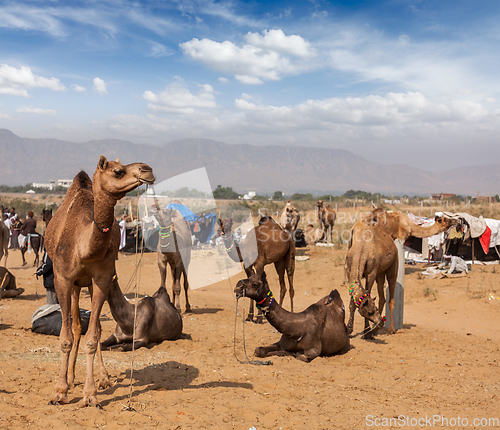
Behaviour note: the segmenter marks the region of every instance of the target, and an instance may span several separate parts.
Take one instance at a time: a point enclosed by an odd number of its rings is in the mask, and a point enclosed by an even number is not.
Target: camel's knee
[[[73,344],[74,343],[70,340],[63,340],[61,343],[61,350],[63,354],[67,354],[71,351]]]
[[[95,338],[91,339],[86,341],[86,347],[85,349],[87,354],[95,354],[97,350],[98,344],[97,339]]]

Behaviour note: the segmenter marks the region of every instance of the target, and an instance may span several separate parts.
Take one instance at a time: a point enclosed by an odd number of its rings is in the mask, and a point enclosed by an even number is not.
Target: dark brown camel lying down
[[[181,336],[183,327],[182,318],[179,312],[172,303],[168,293],[164,287],[160,287],[152,297],[145,297],[138,302],[137,307],[134,349],[138,349],[151,343],[160,343],[165,340],[175,340]],[[107,299],[113,317],[117,323],[115,332],[101,344],[101,349],[116,349],[124,351],[132,351],[133,326],[135,310],[133,305],[126,300],[115,278]]]
[[[0,267],[0,298],[11,298],[21,295],[25,290],[22,288],[16,288],[16,280],[15,276],[4,267]]]
[[[235,291],[236,298],[247,297],[256,301],[270,324],[282,334],[281,339],[275,344],[265,347],[257,347],[254,354],[258,357],[267,357],[273,355],[294,355],[302,361],[308,362],[319,356],[329,356],[339,353],[343,353],[349,350],[350,344],[345,323],[345,309],[341,298],[337,290],[333,290],[329,295],[323,298],[300,313],[294,313],[284,310],[274,298],[269,289],[265,272],[260,276],[254,273],[247,279],[238,281]]]

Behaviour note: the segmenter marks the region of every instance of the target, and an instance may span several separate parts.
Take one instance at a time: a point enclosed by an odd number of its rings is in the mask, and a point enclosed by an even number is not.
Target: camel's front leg
[[[109,379],[109,375],[105,367],[102,355],[102,348],[100,342],[98,342],[97,356],[99,371],[99,378],[98,389],[104,389],[110,387],[113,385]],[[101,335],[101,326],[99,320],[99,340]]]
[[[351,335],[353,331],[354,316],[356,309],[356,307],[353,299],[352,298],[350,299],[349,308],[350,314],[347,326],[347,330],[349,335]]]
[[[70,312],[71,300],[71,296],[68,291],[72,285],[59,287],[59,283],[56,274],[55,281],[56,289],[59,303],[61,307],[62,319],[62,325],[60,334],[61,356],[61,368],[58,380],[55,387],[55,394],[48,404],[52,404],[57,405],[61,403],[68,403],[68,391],[69,387],[67,377],[70,353],[72,349],[73,341],[73,336],[71,332],[71,317]]]
[[[282,306],[287,290],[285,282],[285,263],[283,259],[280,260],[276,262],[275,263],[275,268],[279,278],[280,290],[280,298],[279,302],[280,306]]]
[[[180,297],[181,291],[181,287],[180,282],[181,274],[183,273],[183,269],[181,264],[177,264],[172,267],[173,281],[173,286],[174,304],[176,308],[180,313],[181,311]]]

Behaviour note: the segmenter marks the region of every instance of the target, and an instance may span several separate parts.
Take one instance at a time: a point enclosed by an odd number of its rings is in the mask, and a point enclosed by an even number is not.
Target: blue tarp
[[[188,223],[190,227],[192,234],[194,234],[201,243],[206,243],[210,241],[214,235],[214,231],[216,223],[216,214],[212,212],[204,215],[197,215],[190,210],[189,208],[182,204],[170,203],[167,205],[167,209],[176,209],[181,215]],[[198,232],[195,232],[195,224],[198,223],[200,228]]]

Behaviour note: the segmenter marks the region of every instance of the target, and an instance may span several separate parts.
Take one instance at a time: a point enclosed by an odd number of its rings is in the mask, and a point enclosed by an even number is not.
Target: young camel
[[[308,362],[319,356],[329,356],[348,351],[350,346],[349,338],[345,324],[345,309],[341,298],[337,290],[333,290],[330,294],[300,313],[294,313],[286,311],[275,301],[267,281],[265,272],[260,275],[253,273],[248,279],[241,280],[237,283],[235,291],[237,299],[244,297],[248,297],[256,301],[271,325],[282,334],[281,340],[269,346],[256,348],[255,353],[256,357],[266,357],[274,355],[294,355],[297,359]]]
[[[326,241],[328,230],[330,231],[330,242],[333,243],[333,228],[336,218],[336,213],[334,209],[328,204],[323,208],[323,202],[324,201],[320,200],[317,202],[318,216],[320,226],[324,231],[324,240]]]
[[[117,324],[115,332],[101,344],[101,350],[114,349],[125,351],[136,350],[151,343],[160,343],[165,340],[175,340],[181,336],[183,325],[181,316],[170,300],[169,295],[164,286],[160,287],[152,297],[145,297],[138,302],[137,309],[125,298],[116,279],[115,278],[107,299],[112,315]],[[134,319],[136,320],[135,341],[133,342]]]
[[[115,263],[120,241],[120,232],[114,216],[114,208],[118,200],[142,184],[152,184],[155,179],[151,168],[142,162],[124,165],[118,161],[109,161],[101,155],[92,182],[86,173],[82,171],[76,176],[66,194],[65,199],[48,225],[45,236],[46,250],[53,263],[55,289],[62,313],[62,325],[60,337],[62,361],[61,369],[51,404],[68,403],[68,389],[73,386],[76,359],[81,335],[81,324],[79,308],[79,295],[82,287],[88,287],[92,298],[91,315],[85,341],[87,375],[80,407],[89,406],[100,406],[96,396],[97,392],[94,380],[94,355],[98,353],[100,387],[110,386],[109,378],[103,364],[100,349],[100,326],[99,317],[102,306],[110,291],[115,270]]]
[[[390,325],[389,334],[395,333],[393,314],[394,304],[394,294],[398,269],[398,251],[393,239],[385,231],[381,225],[370,225],[364,222],[358,222],[353,229],[353,235],[351,239],[351,246],[346,256],[346,274],[349,285],[349,291],[351,296],[350,305],[350,317],[348,323],[348,331],[352,334],[354,319],[354,315],[356,307],[365,319],[364,339],[370,339],[374,336],[369,328],[369,320],[379,325],[383,322],[380,316],[385,305],[385,297],[384,286],[386,277],[389,285],[389,295]],[[379,306],[375,318],[370,317],[371,311],[367,312],[373,302],[370,296],[372,286],[376,280],[379,299]],[[361,287],[361,278],[366,278],[365,288]],[[363,309],[368,305],[367,309]]]
[[[229,256],[233,261],[243,263],[247,277],[250,277],[254,271],[261,276],[266,265],[273,263],[278,274],[280,285],[280,305],[282,305],[286,294],[285,273],[286,272],[289,285],[289,291],[291,306],[291,310],[293,313],[293,299],[294,295],[293,278],[295,267],[295,244],[292,236],[288,231],[284,230],[270,217],[262,217],[258,226],[248,232],[244,240],[239,244],[234,242],[231,230],[227,229],[225,225],[222,225],[222,235],[225,247]],[[254,310],[253,301],[251,301],[247,321],[253,321]],[[263,323],[263,318],[260,310],[255,322],[258,323]]]
[[[192,312],[188,297],[189,284],[188,282],[187,273],[191,257],[191,233],[183,218],[177,210],[173,209],[161,209],[156,201],[157,207],[157,211],[155,217],[160,225],[159,236],[160,236],[157,248],[158,258],[158,264],[161,280],[160,287],[165,287],[167,274],[167,263],[170,267],[173,279],[172,287],[174,298],[175,307],[180,311],[181,307],[180,302],[181,286],[180,281],[182,274],[184,278],[184,288],[186,303],[186,313]]]
[[[279,218],[279,222],[278,223],[280,226],[282,228],[293,233],[297,229],[300,218],[300,214],[298,210],[294,206],[289,199]]]

